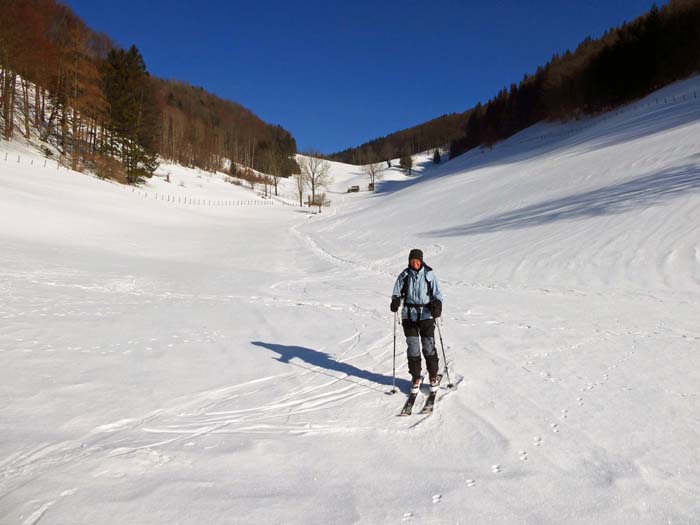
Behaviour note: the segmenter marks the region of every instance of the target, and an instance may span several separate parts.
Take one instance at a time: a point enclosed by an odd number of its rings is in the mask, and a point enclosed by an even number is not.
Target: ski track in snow
[[[311,421],[289,421],[293,417],[306,416],[338,407],[377,389],[360,380],[351,379],[336,373],[329,373],[318,367],[298,365],[307,369],[291,374],[295,380],[323,376],[322,383],[289,390],[286,394],[260,405],[245,404],[243,409],[226,409],[227,405],[257,392],[259,383],[285,379],[278,377],[269,377],[217,391],[202,392],[195,398],[188,398],[175,405],[161,408],[146,416],[122,419],[97,426],[91,434],[81,439],[79,443],[59,443],[19,453],[0,463],[0,493],[10,492],[13,485],[30,476],[38,476],[40,472],[88,459],[99,461],[99,457],[118,457],[175,445],[213,434],[245,434],[258,435],[356,432],[363,427],[351,422],[346,429],[336,423],[320,424]],[[116,285],[70,283],[70,276],[57,274],[49,281],[44,273],[21,274],[16,272],[11,277],[25,280],[36,286],[55,286],[87,292],[151,297],[155,300],[169,299],[190,300],[195,294],[163,293],[131,278],[126,281],[116,281]],[[349,266],[356,270],[371,270],[390,275],[389,271],[375,266],[362,266],[352,261],[338,257],[321,248],[311,236],[300,234],[294,225],[289,231],[304,240],[312,253],[342,268]],[[391,343],[389,335],[368,346],[361,354],[349,355],[360,344],[362,333],[357,327],[353,334],[337,342],[339,347],[348,346],[335,359],[340,363],[373,353]],[[318,307],[334,307],[323,303],[274,297],[266,300],[266,305],[300,305]],[[196,300],[257,302],[257,297],[196,294]],[[285,281],[271,286],[273,290],[315,281],[314,277]],[[36,523],[55,502],[49,502],[34,514],[32,523]],[[82,315],[80,307],[63,315]],[[136,446],[116,445],[130,441],[143,443]],[[100,351],[102,347],[97,346],[83,351]],[[157,440],[148,439],[149,435],[164,436]],[[353,304],[351,311],[356,312],[363,309]],[[119,347],[121,343],[112,343],[111,348]],[[134,339],[129,345],[143,343]],[[418,423],[405,427],[412,430]]]
[[[46,200],[58,210],[57,224],[68,214],[95,217],[99,234],[77,251],[80,235],[20,244],[34,234],[0,231],[11,241],[0,274],[1,357],[6,364],[27,363],[0,391],[13,445],[0,459],[0,499],[14,521],[32,525],[65,516],[67,504],[105,483],[193,479],[208,489],[230,484],[221,499],[237,510],[262,513],[261,498],[292,513],[298,508],[285,497],[300,499],[296,486],[304,487],[303,509],[333,508],[350,493],[353,500],[339,522],[451,522],[468,515],[470,521],[562,521],[562,511],[591,522],[690,522],[699,490],[692,445],[700,430],[692,418],[697,401],[695,348],[700,337],[694,322],[700,285],[696,186],[697,134],[669,125],[665,144],[655,134],[634,136],[634,124],[647,110],[635,109],[566,125],[543,124],[489,150],[475,151],[427,172],[433,179],[371,201],[338,194],[343,206],[309,218],[267,210],[244,225],[256,229],[240,240],[229,235],[232,221],[247,217],[239,210],[162,210],[157,202],[128,201],[127,208],[141,215],[131,239],[106,256],[94,248],[125,235],[104,230],[117,214],[100,223],[99,205]],[[454,390],[440,389],[434,414],[398,418],[404,395],[387,396],[392,367],[392,317],[387,308],[390,288],[411,247],[423,246],[428,261],[434,261],[447,299],[443,328]],[[101,371],[115,369],[142,391],[148,402],[135,404],[124,387],[124,409],[99,413],[104,397],[54,417],[42,408],[94,397],[112,385]],[[8,178],[8,207],[25,194],[52,198],[39,190],[47,181]],[[171,391],[149,374],[151,359],[161,363],[178,380],[198,379]],[[402,222],[401,208],[420,201],[425,223],[439,223],[445,229],[425,232],[424,224]],[[249,374],[240,382],[199,364],[204,357]],[[230,458],[236,477],[221,477],[200,467]],[[400,479],[392,478],[390,469],[375,469],[368,480],[365,458],[393,461]],[[179,231],[193,246],[157,245],[159,235]],[[168,312],[138,333],[132,311],[141,316]],[[269,254],[244,257],[263,235],[269,235]],[[403,333],[398,329],[398,378],[405,378]],[[242,280],[225,280],[230,269],[216,264],[230,256]],[[312,471],[278,460],[299,452]],[[632,135],[617,143],[613,126],[632,126]],[[238,319],[218,312],[246,311],[245,327],[231,327]],[[108,326],[113,319],[125,324],[93,336],[88,328]],[[141,508],[122,492],[116,499],[126,508]],[[75,189],[66,175],[60,186],[69,196]],[[326,459],[334,465],[327,474],[317,468]],[[205,277],[190,274],[195,265],[203,264]],[[141,250],[145,253],[122,260],[117,255]],[[255,481],[267,468],[276,478]],[[575,162],[591,168],[571,175]],[[20,416],[32,411],[34,429]],[[136,235],[152,221],[160,228]],[[685,102],[693,127],[696,111]],[[145,482],[144,501],[154,501]],[[260,368],[251,376],[247,359]],[[82,260],[95,256],[94,270]],[[260,470],[238,471],[258,462]],[[212,250],[205,262],[197,252]],[[217,228],[226,233],[202,238]],[[576,492],[579,502],[561,497]],[[170,273],[169,263],[186,271]],[[407,474],[421,472],[414,484]]]
[[[556,439],[561,437],[562,429],[566,430],[566,421],[572,415],[569,408],[562,408],[559,412],[559,421],[552,421],[547,428],[542,428],[542,434],[549,431],[555,441],[548,443],[539,435],[533,436],[531,445],[539,452],[537,459],[542,460],[542,454],[549,447],[557,445]],[[610,373],[622,367],[636,354],[633,350],[625,353],[623,357],[610,364],[598,381],[586,380],[579,390],[583,393],[591,395],[596,388],[604,387],[610,380]],[[361,266],[353,262],[333,254],[319,246],[318,242],[314,240],[308,234],[303,237],[316,253],[337,263],[348,265]],[[504,465],[499,463],[493,464],[491,468],[491,475],[498,475],[504,472],[517,470],[514,458],[512,463]],[[450,287],[466,287],[475,288],[484,286],[479,284],[449,281],[443,281],[443,286]],[[517,458],[520,463],[531,463],[531,456],[525,448],[517,450]],[[472,477],[466,478],[464,482],[467,488],[477,487],[479,472],[468,472]],[[569,350],[586,345],[598,340],[598,336],[581,340],[570,346]],[[409,426],[410,430],[417,429],[425,422],[435,417],[425,416]],[[584,397],[578,395],[574,401],[577,408],[581,409],[585,406]],[[555,382],[558,381],[547,372],[540,372],[540,376],[547,381]],[[415,517],[411,511],[403,515],[402,521],[410,521]],[[550,294],[554,291],[549,288],[540,290],[528,290],[539,293]],[[433,504],[442,502],[442,495],[438,494],[433,497]],[[367,265],[364,269],[375,270],[377,266]],[[569,294],[571,290],[562,290],[557,293]],[[492,323],[503,324],[497,321],[486,321],[487,324]],[[498,287],[502,290],[509,288],[502,285]],[[653,300],[659,300],[653,296],[649,296]],[[533,365],[530,360],[525,365]],[[390,275],[387,270],[381,272]],[[521,290],[528,288],[517,287]],[[632,348],[637,348],[635,343]],[[544,354],[545,358],[549,354]]]

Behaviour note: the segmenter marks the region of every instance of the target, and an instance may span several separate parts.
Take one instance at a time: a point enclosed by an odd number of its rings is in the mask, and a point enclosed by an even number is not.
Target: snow
[[[390,169],[376,192],[344,193],[349,185],[368,183],[359,168],[332,162],[331,206],[317,215],[227,183],[224,176],[164,164],[158,176],[136,191],[48,164],[19,141],[0,146],[0,523],[697,523],[700,512],[700,424],[697,413],[700,376],[698,309],[700,302],[700,130],[700,79],[694,76],[619,111],[566,124],[538,124],[500,144],[432,167],[430,151],[415,158],[418,175],[409,177]],[[393,283],[412,247],[422,247],[446,297],[441,331],[456,391],[441,390],[433,416],[396,417],[405,396],[391,394],[394,327],[388,305]],[[401,326],[397,328],[397,385],[408,387]],[[294,200],[291,180],[279,189]]]

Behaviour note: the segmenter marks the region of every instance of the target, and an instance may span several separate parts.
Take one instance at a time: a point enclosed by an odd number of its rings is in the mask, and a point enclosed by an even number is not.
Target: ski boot
[[[432,393],[437,392],[442,378],[442,374],[439,374],[435,376],[430,378],[430,392]]]

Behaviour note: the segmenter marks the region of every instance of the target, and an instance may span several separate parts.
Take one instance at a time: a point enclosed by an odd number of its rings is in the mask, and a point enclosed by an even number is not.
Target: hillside
[[[280,126],[265,122],[249,109],[182,81],[161,79],[151,76],[147,67],[148,57],[143,57],[135,44],[124,50],[106,35],[93,30],[68,6],[57,0],[0,0],[3,23],[0,34],[0,131],[4,140],[26,140],[40,142],[42,147],[52,149],[73,169],[98,173],[130,184],[152,175],[159,157],[187,166],[214,172],[231,163],[285,176],[298,169],[289,159],[296,152],[296,142],[292,135]]]
[[[359,164],[379,161],[449,144],[450,157],[456,157],[477,146],[491,146],[539,122],[565,122],[610,111],[636,101],[652,92],[700,71],[700,3],[696,0],[670,0],[660,7],[653,3],[647,12],[631,21],[609,29],[597,38],[586,37],[572,50],[556,50],[550,59],[525,75],[518,83],[515,78],[487,101],[476,101],[475,105],[464,111],[443,116],[330,155],[333,160]],[[457,59],[466,51],[453,49],[451,55]]]
[[[429,152],[417,159],[419,175],[409,178],[392,169],[375,193],[344,193],[348,185],[364,183],[357,167],[333,162],[332,205],[319,214],[271,200],[193,170],[171,168],[171,184],[155,177],[135,191],[77,173],[12,160],[29,154],[13,148],[0,157],[0,375],[0,521],[10,523],[566,523],[695,523],[700,515],[697,404],[700,387],[697,315],[700,291],[700,81],[696,76],[613,112],[565,124],[538,124],[489,149],[476,149],[439,166],[430,165]],[[412,247],[422,247],[446,297],[441,332],[456,391],[441,390],[433,416],[396,417],[405,395],[391,395],[394,328],[398,330],[397,387],[407,390],[403,337],[388,308],[392,286]],[[230,205],[194,205],[154,198],[164,190],[181,198],[225,199]]]

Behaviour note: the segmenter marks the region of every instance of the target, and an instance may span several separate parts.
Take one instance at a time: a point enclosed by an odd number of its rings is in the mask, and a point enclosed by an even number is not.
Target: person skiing
[[[392,312],[397,312],[403,298],[403,306],[401,314],[403,330],[406,338],[408,367],[412,379],[411,393],[417,393],[422,380],[421,369],[421,347],[426,362],[431,392],[437,391],[439,380],[438,372],[439,360],[434,338],[435,320],[441,316],[443,298],[433,269],[423,262],[423,252],[419,249],[411,249],[408,259],[408,267],[399,274],[394,285],[390,307]]]

